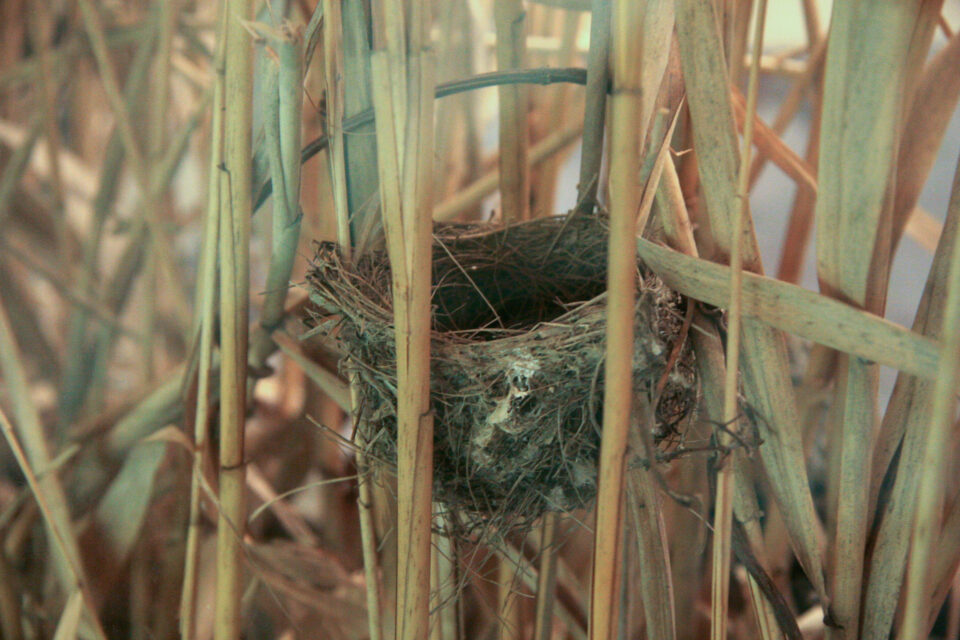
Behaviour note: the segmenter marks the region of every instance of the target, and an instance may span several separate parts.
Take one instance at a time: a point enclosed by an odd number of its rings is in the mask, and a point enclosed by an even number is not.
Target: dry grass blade
[[[72,558],[68,554],[71,547],[76,547],[76,540],[68,527],[64,530],[62,522],[62,516],[58,516],[49,504],[41,486],[41,482],[50,486],[50,481],[45,482],[34,473],[26,453],[20,445],[13,428],[4,412],[0,408],[0,427],[34,494],[58,553],[62,556],[61,561],[67,565],[68,578],[66,584],[73,585],[70,590],[71,596],[68,606],[77,606],[73,600],[77,599],[82,606],[92,627],[92,636],[98,639],[106,640],[106,635],[100,624],[96,609],[87,587],[79,557],[79,551],[74,551],[77,555]],[[6,324],[5,316],[0,318],[0,324]],[[45,473],[43,478],[48,478],[54,474]],[[6,327],[0,327],[0,332],[6,331]],[[54,501],[59,501],[55,496]]]
[[[877,504],[881,483],[898,450],[897,471],[889,498],[875,517],[877,521],[874,546],[863,608],[876,612],[864,620],[864,634],[867,638],[890,634],[902,585],[910,539],[908,531],[912,523],[918,484],[924,472],[923,453],[930,421],[935,378],[920,379],[901,374],[897,380],[879,431],[873,465],[871,485],[871,505]],[[936,340],[942,339],[949,265],[960,221],[960,207],[952,207],[949,211],[941,239],[914,322],[914,331]]]
[[[0,299],[0,365],[10,397],[15,400],[14,409],[19,429],[15,429],[0,409],[0,427],[32,491],[43,515],[52,546],[56,551],[54,569],[58,580],[65,593],[81,592],[85,611],[95,637],[105,638],[85,576],[78,542],[73,530],[69,509],[63,488],[51,464],[51,459],[42,424],[29,392],[27,378],[2,299]]]
[[[640,589],[646,623],[647,637],[671,639],[676,637],[676,622],[674,604],[674,596],[667,536],[661,506],[660,488],[656,476],[658,469],[640,467],[629,472],[626,480],[629,517],[636,537],[638,560],[641,566]],[[631,430],[632,446],[642,451],[647,449],[639,440],[639,434],[650,414],[650,407],[639,401],[637,408],[639,423]]]
[[[939,359],[936,343],[930,339],[869,313],[792,284],[745,272],[743,286],[743,313],[748,317],[821,344],[927,379],[935,379]],[[672,288],[688,296],[721,308],[729,302],[729,267],[690,257],[641,239],[637,248],[640,258]]]
[[[800,433],[796,429],[799,419],[782,337],[777,331],[752,319],[744,318],[743,379],[748,401],[764,416],[759,429],[766,444],[759,450],[777,502],[784,516],[795,553],[819,595],[826,597],[820,553],[819,526],[809,488]],[[736,191],[738,160],[734,120],[729,102],[729,90],[713,3],[706,0],[680,0],[677,5],[677,33],[691,113],[700,176],[715,241],[724,257],[728,254],[737,205]],[[747,220],[744,242],[744,268],[760,272],[759,257],[751,223]]]
[[[825,72],[818,174],[819,191],[816,205],[818,276],[825,292],[878,314],[883,312],[890,261],[891,209],[888,186],[895,163],[903,98],[899,90],[889,91],[890,82],[901,88],[907,82],[906,63],[920,1],[893,3],[883,12],[859,3],[841,3],[834,6]],[[834,489],[838,498],[832,562],[831,611],[843,631],[833,628],[827,632],[830,638],[858,638],[870,487],[863,480],[870,475],[875,426],[878,368],[858,358],[842,356],[833,403],[839,422],[839,464]]]
[[[217,586],[215,640],[235,640],[240,637],[242,625],[241,598],[244,587],[243,533],[247,515],[244,446],[246,406],[248,328],[249,320],[249,256],[251,203],[251,149],[253,62],[252,39],[242,21],[252,18],[252,3],[247,0],[231,0],[225,5],[226,19],[224,121],[224,162],[222,170],[220,222],[219,230],[221,375],[220,380],[220,507],[217,534]]]
[[[808,190],[816,194],[817,185],[813,169],[788,146],[784,142],[776,132],[759,118],[755,116],[753,125],[754,129],[753,140],[757,146],[758,152],[762,153],[786,174],[796,182],[799,188]],[[733,90],[732,102],[739,127],[745,131],[746,101],[739,91]]]
[[[960,247],[954,238],[948,272],[943,317],[943,335],[941,357],[933,393],[933,399],[923,461],[923,473],[920,479],[905,588],[904,617],[898,637],[903,639],[920,637],[928,633],[929,599],[929,578],[938,529],[941,525],[945,475],[948,468],[947,453],[951,450],[950,439],[956,413],[956,391],[960,373]],[[954,218],[960,214],[960,163],[958,163],[953,186],[949,215]]]

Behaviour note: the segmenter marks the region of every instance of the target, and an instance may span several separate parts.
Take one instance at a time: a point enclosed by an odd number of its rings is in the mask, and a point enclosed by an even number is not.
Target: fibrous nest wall
[[[547,510],[569,511],[587,505],[595,494],[602,417],[607,229],[602,216],[575,215],[547,218],[495,230],[485,227],[450,225],[435,228],[432,269],[431,401],[435,417],[435,499],[479,522],[494,515],[515,521],[533,519]],[[338,340],[359,390],[358,438],[374,460],[395,461],[397,384],[390,268],[386,252],[371,252],[346,265],[334,244],[320,244],[309,279],[317,323]],[[682,347],[667,369],[682,332],[684,301],[638,264],[633,379],[635,394],[657,402],[654,423],[641,426],[659,440],[668,436],[693,403],[695,383],[690,350]]]

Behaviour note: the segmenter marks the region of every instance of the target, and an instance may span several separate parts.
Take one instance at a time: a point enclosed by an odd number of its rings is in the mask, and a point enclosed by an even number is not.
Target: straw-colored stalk
[[[529,166],[527,159],[528,148],[527,109],[527,88],[522,85],[507,85],[499,88],[499,145],[500,185],[503,223],[509,223],[528,219],[530,215],[529,206],[530,189]],[[525,14],[521,0],[494,0],[494,12],[497,34],[497,63],[499,71],[523,68],[525,58]]]
[[[352,249],[352,243],[346,177],[343,124],[344,104],[341,13],[339,0],[324,0],[323,38],[324,50],[323,57],[327,107],[327,135],[329,139],[329,165],[331,176],[331,188],[336,214],[338,243],[341,251],[345,257],[350,257]]]
[[[918,500],[913,527],[905,591],[904,617],[898,638],[904,640],[926,636],[929,629],[930,603],[930,588],[931,560],[934,556],[934,543],[942,522],[942,504],[947,473],[951,434],[956,414],[956,391],[960,377],[960,244],[954,241],[950,263],[943,323],[943,334],[941,357],[933,394],[933,405],[923,461],[923,472],[920,478]],[[960,163],[958,163],[950,206],[952,216],[960,215]]]
[[[437,616],[431,627],[431,640],[458,640],[458,598],[456,578],[457,562],[453,540],[449,536],[436,532],[433,536],[432,592],[433,596],[431,608]],[[437,525],[442,529],[447,523],[447,517],[441,505],[435,505],[437,514],[436,519]]]
[[[220,381],[220,508],[217,537],[217,589],[215,619],[215,639],[220,640],[235,640],[241,636],[241,597],[244,586],[243,573],[243,536],[246,520],[244,441],[246,401],[249,285],[249,251],[251,204],[251,182],[250,177],[253,67],[252,39],[241,21],[252,17],[252,3],[248,0],[228,0],[226,6],[226,57],[224,107],[224,170],[227,186],[222,192],[219,229],[221,374]]]
[[[612,640],[616,635],[618,624],[617,603],[620,598],[619,570],[617,564],[622,543],[624,471],[632,405],[632,356],[636,266],[634,242],[637,212],[642,199],[637,177],[641,161],[637,133],[640,128],[641,94],[635,67],[641,50],[637,35],[642,27],[645,8],[644,4],[619,1],[614,4],[612,17],[613,33],[612,43],[613,79],[610,186],[611,201],[608,270],[608,293],[603,430],[599,467],[590,615],[590,640]]]
[[[578,211],[591,212],[595,206],[603,154],[604,127],[606,114],[607,88],[609,76],[610,24],[610,0],[592,0],[592,7],[588,58],[582,150],[578,189]]]
[[[422,50],[425,28],[408,28],[410,39],[403,49],[395,42],[392,50],[375,52],[372,57],[373,87],[383,223],[392,270],[397,356],[398,395],[397,490],[397,534],[398,556],[397,637],[403,640],[421,640],[429,635],[433,458],[433,418],[430,412],[430,271],[432,226],[434,59]],[[427,17],[412,11],[408,17],[419,23]],[[404,12],[383,13],[401,21]],[[397,23],[387,28],[388,33],[402,30]]]
[[[179,627],[182,640],[194,640],[196,629],[199,554],[202,520],[200,492],[207,449],[207,438],[211,404],[210,391],[214,325],[216,321],[217,261],[219,218],[221,208],[220,167],[223,160],[223,138],[225,22],[226,14],[222,11],[214,62],[213,95],[208,190],[198,280],[197,321],[199,329],[197,388],[197,402],[194,420],[194,445],[191,478],[188,527],[179,613]]]
[[[766,11],[766,0],[760,0],[756,10],[754,41],[738,180],[738,207],[729,244],[731,248],[730,261],[730,301],[728,309],[728,334],[726,349],[723,422],[731,428],[737,422],[739,411],[739,370],[742,312],[741,304],[743,257],[743,243],[749,184],[749,171],[757,100],[759,61],[762,50],[763,30]],[[712,640],[725,640],[727,629],[731,555],[731,533],[733,510],[733,477],[736,458],[731,457],[728,461],[721,460],[717,475],[712,548],[711,633]],[[722,446],[730,444],[731,436],[722,432],[718,438]]]

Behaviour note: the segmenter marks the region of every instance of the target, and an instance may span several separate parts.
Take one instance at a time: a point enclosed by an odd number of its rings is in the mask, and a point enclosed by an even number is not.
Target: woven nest
[[[605,219],[585,215],[542,219],[491,231],[489,227],[448,225],[435,228],[433,256],[431,399],[435,417],[435,499],[476,522],[496,517],[516,522],[536,518],[547,510],[570,511],[587,505],[595,494],[602,417],[607,231]],[[346,356],[344,363],[360,382],[358,428],[371,459],[396,461],[396,367],[390,267],[384,251],[366,254],[346,268],[334,244],[320,244],[308,279],[320,329],[337,338]],[[695,384],[690,352],[686,347],[668,373],[667,363],[683,324],[683,300],[638,264],[633,380],[635,393],[651,398],[659,380],[666,378],[656,409],[656,424],[647,425],[659,443],[667,439],[693,402]]]

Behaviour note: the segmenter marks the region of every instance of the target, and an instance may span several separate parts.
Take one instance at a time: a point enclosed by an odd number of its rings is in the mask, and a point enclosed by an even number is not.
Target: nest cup
[[[431,400],[434,413],[434,499],[475,522],[497,517],[515,522],[533,520],[547,510],[566,512],[586,506],[595,495],[602,418],[607,228],[603,217],[570,214],[492,230],[488,226],[446,225],[435,228],[432,262]],[[346,266],[334,244],[320,244],[308,280],[320,330],[336,338],[359,387],[358,438],[371,458],[395,464],[397,384],[390,269],[386,251],[369,252]],[[662,445],[692,405],[695,383],[690,350],[682,346],[668,371],[668,363],[682,332],[684,301],[638,263],[633,375],[634,393],[658,399],[653,424],[644,425]],[[659,395],[653,391],[663,379]]]

